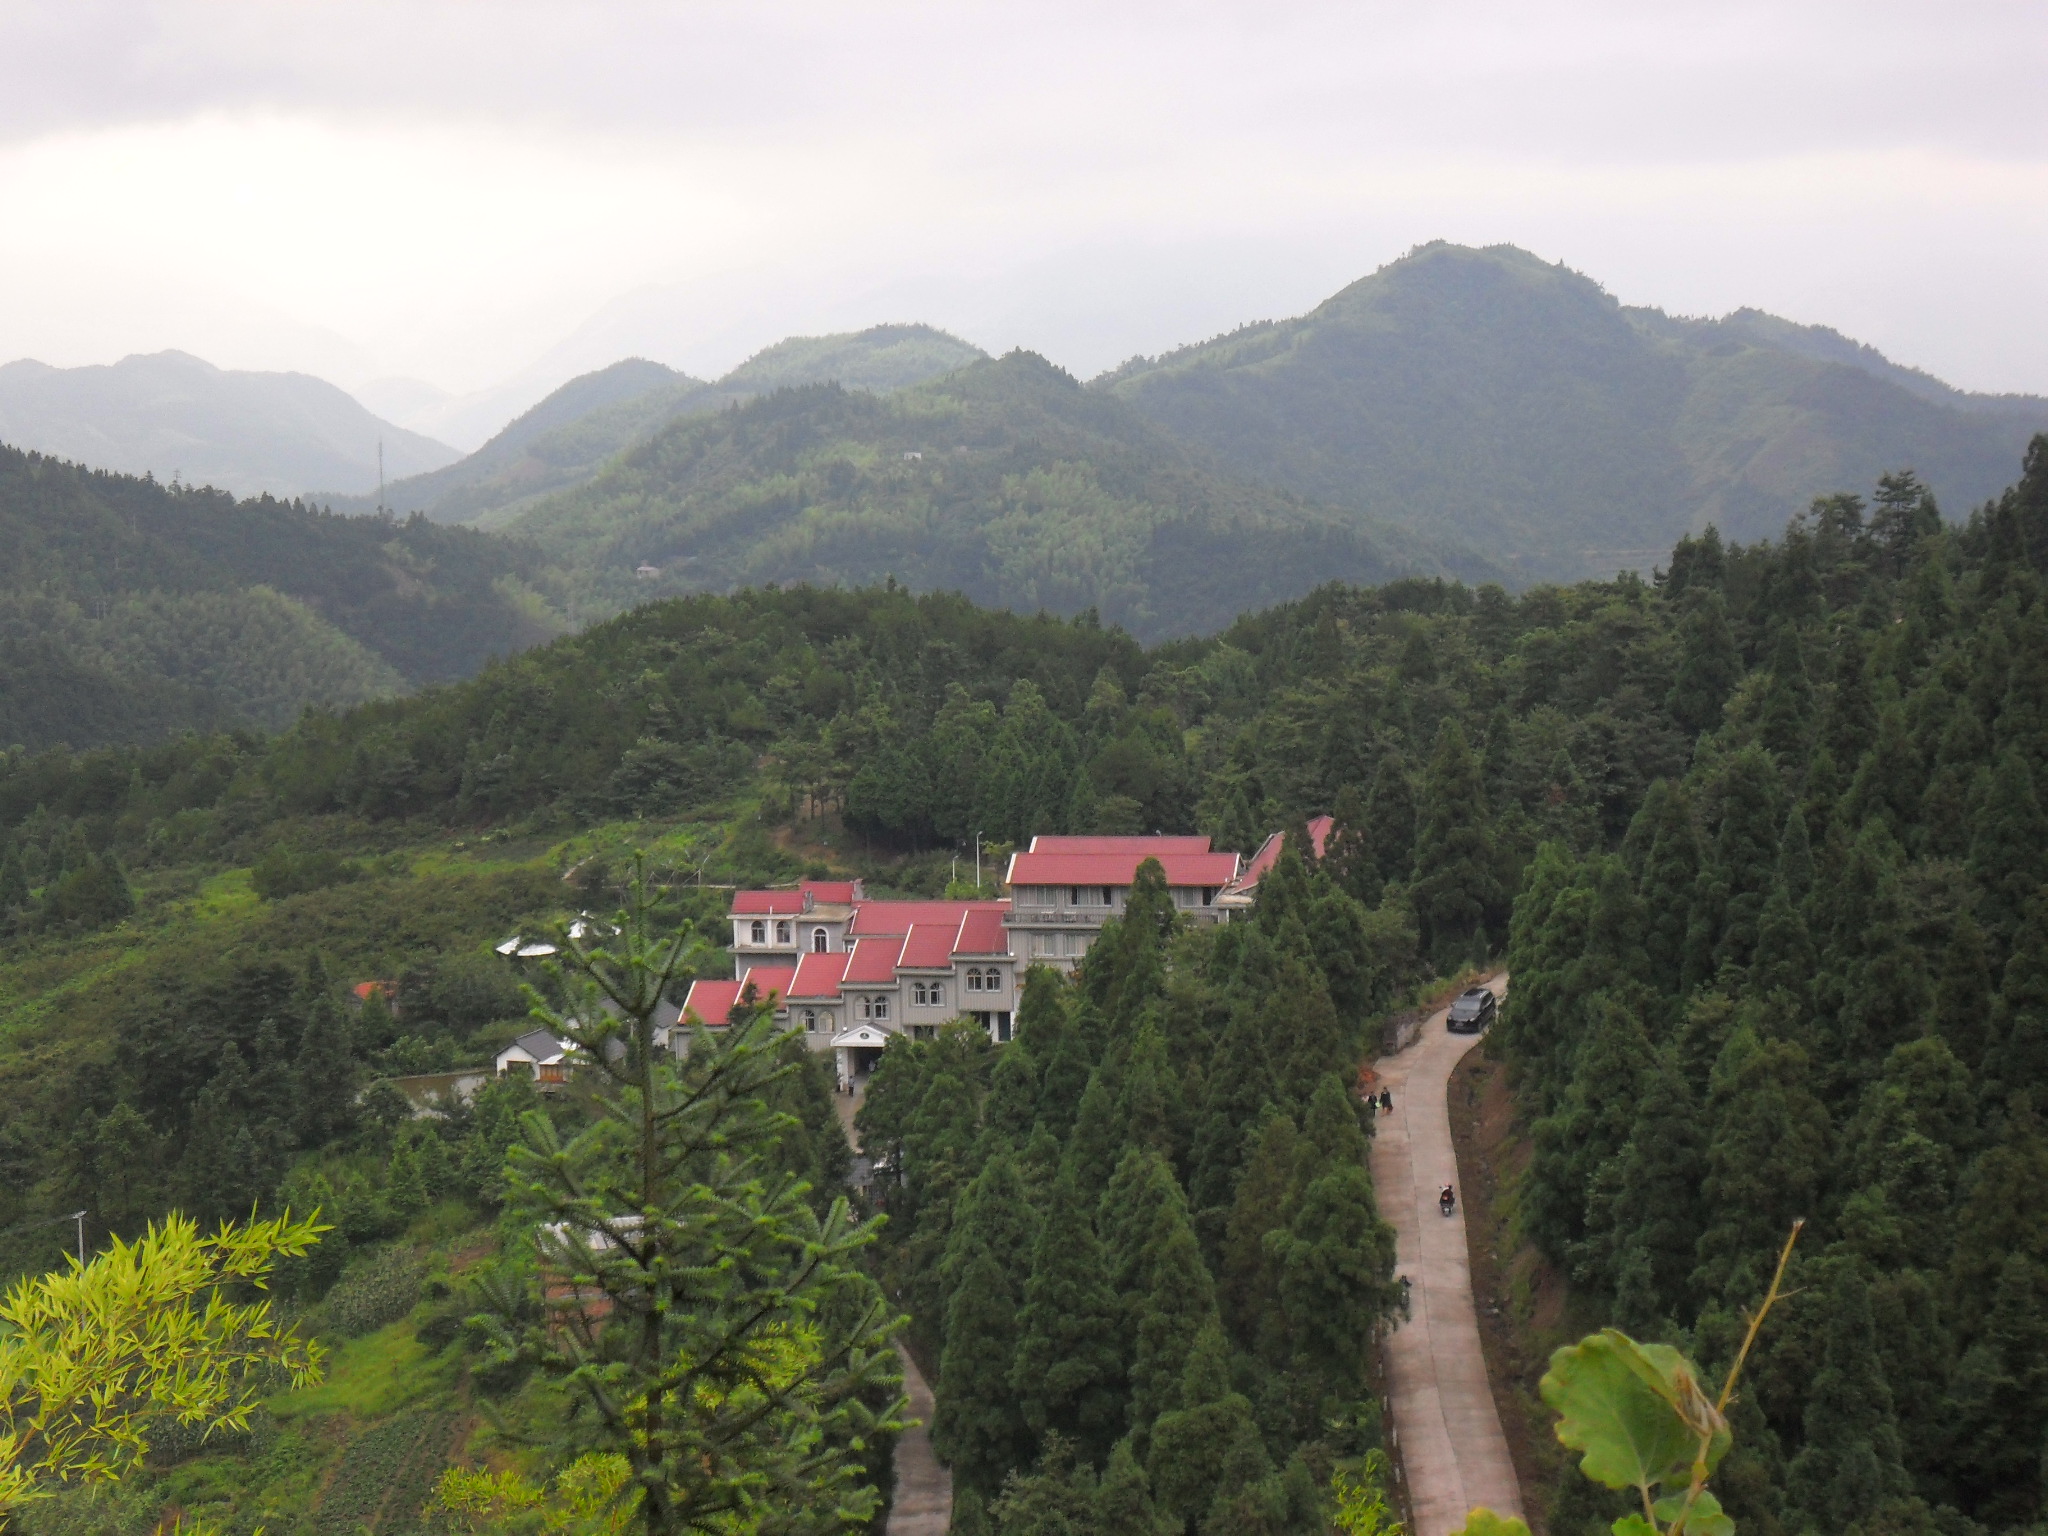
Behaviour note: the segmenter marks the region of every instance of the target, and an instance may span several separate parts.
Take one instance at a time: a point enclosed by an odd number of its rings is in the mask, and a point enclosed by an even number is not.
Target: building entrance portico
[[[835,1051],[838,1079],[843,1086],[860,1083],[872,1072],[890,1038],[888,1033],[870,1024],[858,1024],[833,1037],[830,1047]]]

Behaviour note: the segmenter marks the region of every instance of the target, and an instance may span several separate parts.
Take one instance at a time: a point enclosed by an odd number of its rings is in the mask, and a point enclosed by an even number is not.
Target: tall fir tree
[[[1441,727],[1422,790],[1411,896],[1425,949],[1442,969],[1453,968],[1478,929],[1498,914],[1503,895],[1487,805],[1477,763],[1459,723],[1448,719]]]
[[[1041,1441],[1052,1432],[1067,1438],[1092,1460],[1101,1461],[1125,1428],[1125,1404],[1119,1336],[1119,1308],[1107,1282],[1105,1258],[1091,1221],[1093,1201],[1081,1194],[1070,1173],[1063,1173],[1050,1191],[1018,1322],[1019,1336],[1010,1382],[1026,1424]]]

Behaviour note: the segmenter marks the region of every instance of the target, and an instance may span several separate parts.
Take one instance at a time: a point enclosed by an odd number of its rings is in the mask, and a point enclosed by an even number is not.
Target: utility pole
[[[77,1250],[79,1266],[83,1268],[85,1261],[85,1252],[84,1219],[88,1212],[82,1209],[71,1214],[68,1219],[75,1221],[77,1226]]]
[[[378,490],[377,511],[380,518],[386,514],[385,496],[384,446],[380,435],[377,446],[378,464]]]
[[[976,875],[977,898],[980,894],[982,881],[981,846],[982,832],[978,829],[975,835]]]

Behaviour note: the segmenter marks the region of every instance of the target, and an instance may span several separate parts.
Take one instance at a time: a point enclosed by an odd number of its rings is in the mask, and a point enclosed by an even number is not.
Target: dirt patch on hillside
[[[1462,1198],[1466,1204],[1466,1229],[1474,1298],[1489,1378],[1533,1533],[1544,1536],[1547,1513],[1559,1476],[1568,1469],[1551,1431],[1552,1418],[1537,1389],[1551,1350],[1584,1331],[1565,1279],[1529,1245],[1518,1241],[1514,1227],[1514,1196],[1532,1149],[1518,1131],[1505,1066],[1476,1049],[1465,1057],[1450,1078],[1448,1101]]]

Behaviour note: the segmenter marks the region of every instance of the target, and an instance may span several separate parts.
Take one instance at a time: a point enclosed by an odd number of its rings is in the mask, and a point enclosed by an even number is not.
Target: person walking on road
[[[1383,1087],[1379,1097],[1379,1109],[1382,1114],[1391,1114],[1393,1107],[1390,1089]]]

